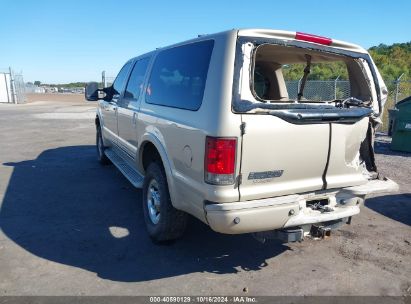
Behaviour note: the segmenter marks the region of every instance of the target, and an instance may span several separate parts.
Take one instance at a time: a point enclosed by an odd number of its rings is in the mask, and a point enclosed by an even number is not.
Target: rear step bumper
[[[363,185],[339,189],[335,189],[297,195],[293,195],[241,202],[225,203],[218,203],[206,204],[204,207],[208,224],[214,230],[221,233],[236,234],[258,232],[297,226],[326,222],[350,217],[360,212],[360,206],[366,195],[371,195],[398,191],[398,184],[388,179],[383,180],[373,180]],[[330,210],[314,210],[307,206],[307,201],[310,201],[323,198],[328,199]]]

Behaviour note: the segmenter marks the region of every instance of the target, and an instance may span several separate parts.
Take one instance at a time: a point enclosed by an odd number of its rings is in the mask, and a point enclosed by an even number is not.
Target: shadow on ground
[[[365,201],[365,205],[369,208],[385,216],[402,223],[411,226],[411,193],[405,193],[403,194],[388,195],[372,198],[370,198]]]
[[[95,159],[95,146],[72,146],[48,150],[41,153],[37,159],[15,163],[6,163],[2,165],[15,167],[1,208],[0,219],[1,229],[9,238],[29,252],[48,260],[81,268],[94,272],[101,278],[125,282],[150,280],[197,272],[222,273],[236,273],[239,269],[248,270],[258,270],[267,265],[266,260],[289,249],[276,241],[262,245],[247,235],[231,236],[215,233],[198,221],[193,219],[184,238],[175,244],[168,246],[155,246],[147,237],[143,221],[141,202],[141,192],[133,188],[113,166],[101,167]]]

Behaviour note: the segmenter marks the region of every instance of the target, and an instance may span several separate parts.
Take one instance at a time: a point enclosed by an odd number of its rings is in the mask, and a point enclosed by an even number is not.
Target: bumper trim
[[[288,196],[283,196],[264,199],[261,199],[249,201],[244,201],[229,203],[221,203],[205,204],[205,211],[225,211],[238,210],[255,208],[264,207],[277,206],[281,205],[294,203],[302,199],[303,197],[299,195],[286,195]]]
[[[304,212],[300,212],[299,214],[294,217],[292,217],[286,222],[284,226],[285,228],[289,227],[293,227],[307,224],[311,224],[331,221],[353,216],[360,213],[360,209],[358,205],[354,206],[351,206],[335,208],[333,212],[327,213],[322,213],[318,212],[310,211],[311,214],[305,214]]]

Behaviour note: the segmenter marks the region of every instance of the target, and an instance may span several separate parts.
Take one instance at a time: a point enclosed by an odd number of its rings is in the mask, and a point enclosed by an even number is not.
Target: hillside
[[[404,72],[403,80],[411,80],[411,42],[406,43],[396,43],[389,46],[382,44],[370,48],[369,51],[379,70],[383,78],[387,83],[396,79]]]

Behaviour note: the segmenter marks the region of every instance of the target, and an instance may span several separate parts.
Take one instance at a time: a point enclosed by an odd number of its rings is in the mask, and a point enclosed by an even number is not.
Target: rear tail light
[[[206,136],[205,157],[205,181],[208,183],[218,185],[229,185],[234,183],[235,164],[237,140],[230,138],[220,138]]]
[[[332,39],[330,38],[314,35],[305,33],[297,32],[296,33],[295,38],[296,40],[300,40],[310,42],[326,45],[331,45],[332,41]]]

